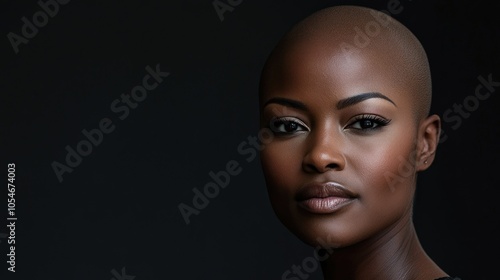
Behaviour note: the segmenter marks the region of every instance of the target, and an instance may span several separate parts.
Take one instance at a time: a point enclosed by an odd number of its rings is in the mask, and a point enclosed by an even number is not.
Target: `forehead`
[[[261,102],[275,96],[291,97],[298,99],[310,99],[314,98],[322,102],[338,100],[364,92],[381,92],[397,103],[408,106],[412,106],[411,94],[412,90],[405,75],[406,67],[401,51],[389,42],[375,38],[363,49],[347,43],[349,38],[353,33],[343,32],[333,36],[315,36],[295,42],[290,43],[277,50],[265,71]]]

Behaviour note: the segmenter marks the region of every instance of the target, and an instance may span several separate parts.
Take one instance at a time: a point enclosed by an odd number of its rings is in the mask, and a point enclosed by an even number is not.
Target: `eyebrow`
[[[338,102],[336,106],[338,110],[344,109],[345,108],[356,104],[368,99],[375,98],[380,98],[386,100],[390,102],[397,107],[397,106],[391,99],[384,95],[378,92],[370,92],[366,93],[363,93],[350,97],[343,99]],[[265,103],[263,107],[267,106],[269,104],[273,103],[282,105],[302,110],[307,112],[307,106],[303,103],[299,101],[289,99],[280,97],[276,97],[270,99]]]
[[[391,99],[384,95],[378,92],[369,92],[367,93],[363,93],[350,97],[343,99],[338,102],[336,107],[340,110],[349,106],[351,106],[361,102],[368,99],[375,98],[380,98],[386,100],[390,102],[395,106],[397,107],[397,106]]]
[[[299,101],[288,99],[286,98],[277,97],[269,99],[266,103],[265,103],[263,107],[267,106],[269,104],[273,103],[282,105],[286,106],[291,107],[305,111],[307,111],[307,106],[303,103]]]

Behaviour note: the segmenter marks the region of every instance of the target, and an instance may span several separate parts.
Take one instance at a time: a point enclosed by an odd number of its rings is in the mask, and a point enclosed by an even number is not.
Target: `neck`
[[[421,279],[430,280],[442,277],[447,276],[427,255],[423,249],[418,239],[411,217],[408,217],[384,232],[376,236],[355,245],[335,250],[328,260],[322,261],[322,268],[324,279],[385,279]]]

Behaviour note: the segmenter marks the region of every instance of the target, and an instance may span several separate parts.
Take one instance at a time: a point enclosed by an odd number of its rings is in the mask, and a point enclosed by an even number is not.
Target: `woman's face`
[[[261,150],[261,161],[271,203],[276,214],[285,226],[308,244],[317,245],[319,240],[327,241],[331,247],[345,247],[384,233],[393,226],[410,221],[415,182],[414,157],[417,131],[410,89],[400,74],[401,65],[385,53],[362,51],[347,56],[340,50],[333,50],[312,42],[291,47],[274,60],[266,73],[261,99],[261,128],[273,130],[275,137]]]

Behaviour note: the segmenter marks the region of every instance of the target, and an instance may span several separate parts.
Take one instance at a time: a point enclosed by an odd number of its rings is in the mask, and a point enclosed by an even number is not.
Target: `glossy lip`
[[[312,183],[304,185],[299,191],[296,196],[296,200],[298,201],[298,205],[305,210],[311,213],[318,214],[328,214],[333,213],[343,208],[358,198],[358,196],[354,193],[340,184],[333,182],[327,182],[325,183]]]

